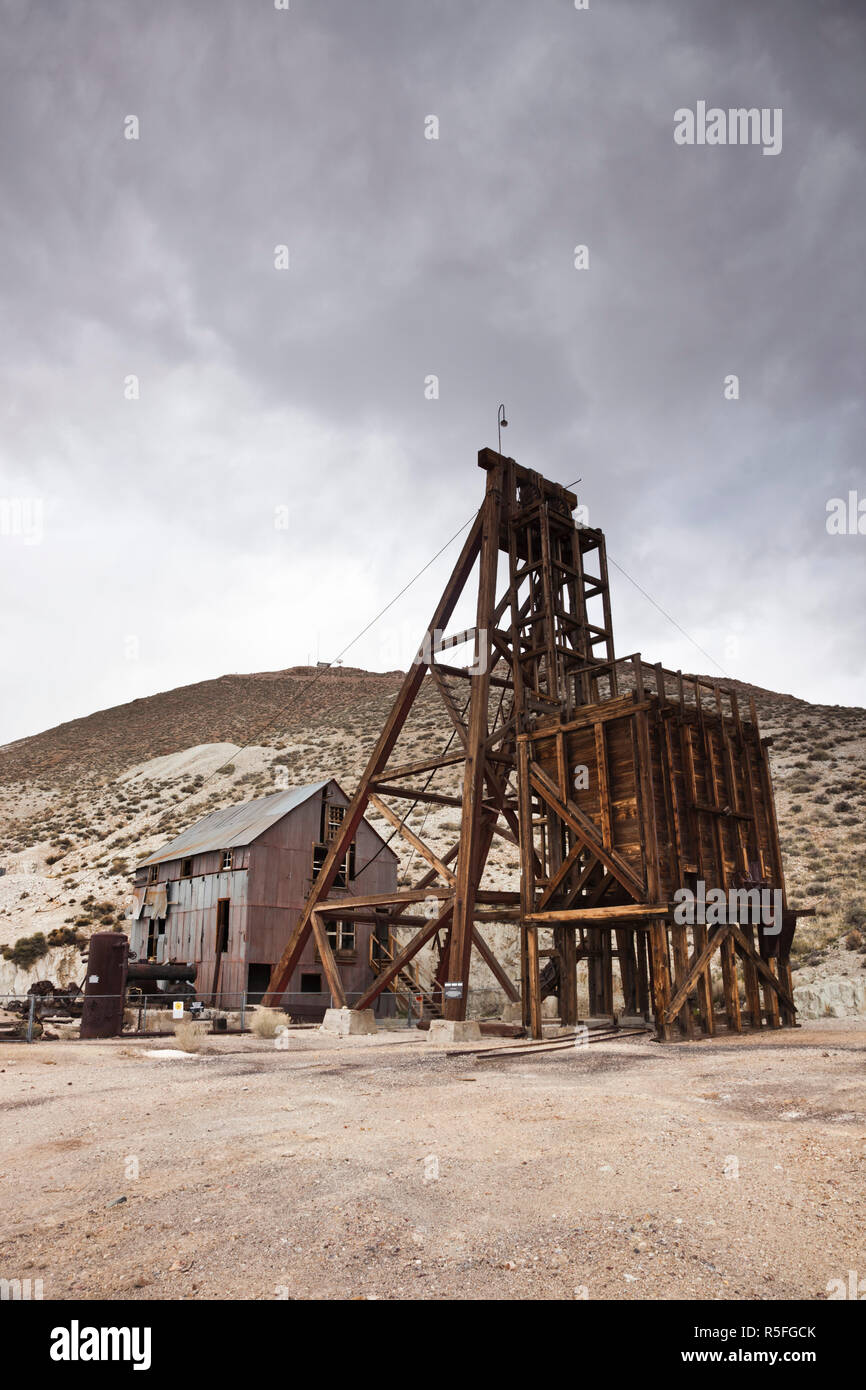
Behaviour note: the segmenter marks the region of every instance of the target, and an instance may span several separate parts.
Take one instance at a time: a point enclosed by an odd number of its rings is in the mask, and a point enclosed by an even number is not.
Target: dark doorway
[[[215,952],[218,957],[226,952],[228,948],[229,919],[230,899],[223,898],[218,900],[217,907],[216,940]]]
[[[262,999],[267,992],[272,966],[266,963],[249,963],[247,977],[247,990],[249,1003],[261,1003]]]
[[[228,951],[230,899],[222,898],[217,901],[217,913],[215,947],[215,961],[212,991],[214,1003],[219,1006],[219,992],[220,980],[223,957]]]

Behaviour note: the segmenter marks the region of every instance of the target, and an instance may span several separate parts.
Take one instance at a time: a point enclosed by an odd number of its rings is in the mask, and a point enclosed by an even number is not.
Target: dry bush
[[[252,1032],[257,1036],[263,1038],[273,1038],[277,1036],[277,1030],[288,1025],[290,1021],[289,1015],[281,1010],[266,1008],[257,1008],[251,1019],[250,1026]]]
[[[207,1030],[207,1026],[199,1022],[184,1019],[175,1023],[174,1028],[175,1045],[182,1051],[193,1053],[201,1050]]]

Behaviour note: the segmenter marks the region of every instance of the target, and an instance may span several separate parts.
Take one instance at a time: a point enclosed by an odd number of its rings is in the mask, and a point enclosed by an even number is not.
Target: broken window
[[[193,861],[192,857],[188,857],[181,860],[180,877],[191,877]]]
[[[327,936],[333,952],[354,952],[356,948],[355,926],[354,921],[337,921],[329,920],[327,928]]]
[[[229,849],[222,850],[222,857],[221,868],[224,870],[231,869],[233,860],[233,851]]]
[[[301,993],[311,993],[316,994],[321,993],[321,975],[317,973],[301,973]]]
[[[325,800],[322,807],[321,832],[320,838],[323,842],[330,843],[339,833],[342,827],[345,816],[346,807]]]
[[[157,865],[150,865],[148,871],[148,883],[154,883],[158,880],[159,866]]]
[[[314,881],[318,876],[324,863],[327,853],[327,846],[322,843],[313,845],[312,877]]]
[[[353,841],[346,855],[337,870],[334,880],[334,887],[347,887],[349,880],[355,877],[355,844]],[[329,845],[325,843],[319,843],[313,845],[312,876],[314,882],[318,876],[327,856]]]

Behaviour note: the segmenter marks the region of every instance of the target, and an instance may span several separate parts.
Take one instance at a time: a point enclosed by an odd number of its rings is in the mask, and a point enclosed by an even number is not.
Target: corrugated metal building
[[[131,947],[140,960],[191,962],[198,966],[196,989],[200,998],[212,1000],[218,995],[226,1008],[236,1006],[245,990],[254,1002],[265,992],[273,965],[280,957],[333,837],[338,831],[349,801],[335,780],[329,779],[212,812],[136,866]],[[396,887],[397,856],[366,820],[361,821],[331,897],[388,892]],[[370,962],[370,937],[374,925],[330,919],[328,929],[349,997],[364,992],[373,977]],[[330,1003],[321,963],[312,937],[292,978],[284,1002],[292,1015],[315,1018]],[[393,1007],[393,998],[385,997],[380,1010],[385,1014]]]

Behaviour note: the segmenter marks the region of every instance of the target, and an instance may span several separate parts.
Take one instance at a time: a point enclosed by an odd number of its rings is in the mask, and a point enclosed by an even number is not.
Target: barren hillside
[[[30,940],[38,932],[58,943],[123,921],[127,907],[130,869],[148,852],[209,810],[332,774],[351,792],[399,686],[401,674],[299,667],[280,672],[225,676],[105,710],[0,748],[0,922],[0,947],[15,948],[0,982],[0,990],[20,987],[42,948]],[[790,898],[795,905],[816,908],[816,916],[804,919],[794,947],[802,983],[831,969],[866,985],[866,954],[859,952],[858,931],[866,935],[866,872],[863,853],[866,805],[866,710],[818,705],[735,682],[737,690],[755,695],[764,734],[774,739],[771,751]],[[452,732],[436,690],[426,687],[403,736],[409,757],[442,749]],[[454,840],[455,811],[419,806],[409,821],[439,850]],[[504,881],[516,875],[517,851],[500,841],[492,856],[491,872]],[[490,928],[491,943],[513,955],[501,933],[513,930]],[[437,776],[443,790],[457,789],[454,771]],[[394,840],[405,870],[410,865],[402,843]]]

